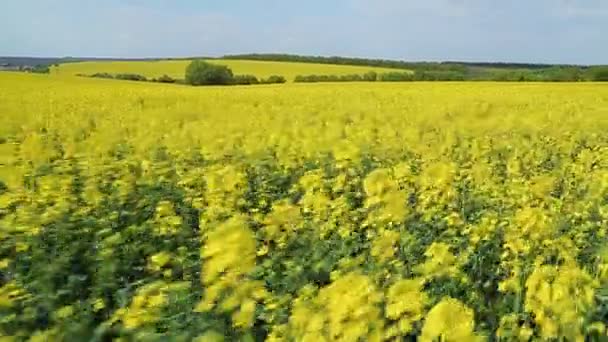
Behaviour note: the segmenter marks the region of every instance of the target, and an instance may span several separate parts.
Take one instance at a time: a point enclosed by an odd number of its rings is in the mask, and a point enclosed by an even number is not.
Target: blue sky
[[[313,55],[336,55],[413,60],[447,60],[574,63],[583,64],[608,64],[608,1],[604,0],[299,0],[56,0],[3,0],[0,6],[0,55],[132,57],[158,57],[211,55],[257,52],[280,52]]]

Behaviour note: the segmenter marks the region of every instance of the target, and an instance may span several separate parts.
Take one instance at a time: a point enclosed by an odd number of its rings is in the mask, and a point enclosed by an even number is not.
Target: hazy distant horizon
[[[603,66],[608,65],[608,61],[603,64],[579,64],[555,62],[554,63],[546,62],[527,61],[479,60],[412,60],[378,57],[356,56],[332,55],[324,55],[296,54],[300,56],[315,57],[336,57],[362,59],[373,59],[391,61],[418,63],[447,63],[452,62],[456,63],[505,64],[550,65],[577,66]],[[226,56],[243,55],[247,55],[251,53],[244,52],[227,55],[203,56],[204,55],[182,56],[164,56],[160,57],[156,56],[114,57],[116,56],[43,56],[10,56],[0,55],[0,59],[8,59],[12,58],[17,59],[21,58],[25,59],[29,58],[36,59],[73,59],[79,61],[91,61],[95,60],[120,61],[155,60],[178,60],[204,58],[221,58]],[[274,54],[297,55],[277,52],[268,53],[269,54]],[[262,52],[258,52],[254,54],[267,54]]]

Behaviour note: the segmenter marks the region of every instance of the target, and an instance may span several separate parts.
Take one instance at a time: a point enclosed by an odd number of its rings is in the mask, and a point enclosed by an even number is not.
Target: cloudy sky
[[[284,0],[3,0],[0,6],[0,55],[39,56],[153,57],[214,55],[256,52],[279,52],[312,55],[335,55],[413,60],[447,60],[574,63],[581,64],[608,64],[608,0],[602,0]]]

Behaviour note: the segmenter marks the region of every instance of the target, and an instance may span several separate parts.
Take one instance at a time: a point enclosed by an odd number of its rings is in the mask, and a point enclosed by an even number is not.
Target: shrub
[[[398,82],[413,81],[413,77],[414,78],[412,74],[407,72],[389,72],[387,73],[383,73],[378,76],[378,80],[382,82]]]
[[[305,83],[328,82],[337,82],[344,81],[347,79],[346,77],[342,78],[340,76],[334,75],[298,75],[294,80],[294,82],[301,83]]]
[[[161,83],[176,83],[176,79],[173,78],[165,74],[165,75],[162,76],[158,78],[153,80],[153,81]]]
[[[307,83],[316,82],[318,81],[317,76],[313,75],[298,75],[294,78],[294,82],[297,83]]]
[[[203,60],[193,60],[186,69],[185,78],[186,83],[194,86],[207,85],[227,85],[233,83],[233,74],[230,68],[224,66],[211,64]]]
[[[48,65],[35,65],[30,71],[30,72],[35,73],[41,73],[46,74],[50,73],[50,69]]]
[[[591,79],[592,81],[603,82],[608,82],[608,66],[606,67],[600,67],[592,68],[590,72],[591,72]]]
[[[363,75],[363,80],[366,81],[370,82],[377,81],[378,75],[375,71],[371,71],[366,73]]]
[[[376,81],[377,77],[377,73],[373,72],[369,72],[365,74],[357,74],[335,75],[297,75],[293,82],[300,83],[304,83],[327,82],[353,82],[372,81]]]
[[[247,85],[258,84],[261,82],[253,75],[235,75],[233,78],[233,84],[238,85]]]
[[[363,76],[358,74],[348,74],[350,75],[345,75],[339,76],[339,81],[342,82],[359,82],[364,80]]]
[[[147,79],[145,76],[137,74],[125,73],[121,73],[123,74],[118,74],[113,78],[121,80],[142,81],[147,81]]]
[[[413,76],[413,80],[418,81],[461,81],[465,80],[465,74],[461,71],[453,71],[449,70],[445,71],[442,70],[438,71],[423,71],[417,70]]]
[[[99,78],[103,78],[112,79],[115,77],[111,74],[107,73],[96,73],[91,75],[88,77]]]
[[[265,79],[262,79],[260,83],[265,84],[281,84],[286,83],[286,79],[282,76],[278,75],[272,75]]]

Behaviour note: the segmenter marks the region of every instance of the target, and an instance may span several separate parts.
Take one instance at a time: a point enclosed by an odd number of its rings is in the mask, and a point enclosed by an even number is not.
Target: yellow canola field
[[[0,315],[0,336],[46,340],[136,339],[155,340],[382,341],[397,338],[452,341],[602,340],[606,338],[608,273],[608,86],[588,83],[370,83],[197,87],[0,72]]]
[[[290,83],[298,75],[336,75],[363,74],[370,71],[374,71],[378,73],[399,71],[401,70],[375,67],[339,65],[306,63],[284,62],[237,60],[210,60],[211,63],[225,65],[232,69],[234,74],[243,75],[247,74],[262,78],[266,78],[272,75],[284,76]],[[69,63],[61,64],[57,67],[53,67],[52,72],[59,75],[75,75],[79,74],[90,75],[96,73],[108,73],[112,74],[127,73],[139,74],[151,78],[156,78],[167,75],[177,79],[183,79],[189,60],[163,60],[159,61],[109,61]]]

